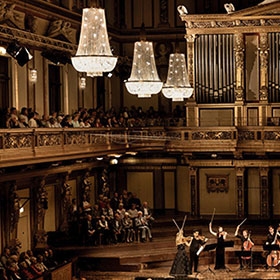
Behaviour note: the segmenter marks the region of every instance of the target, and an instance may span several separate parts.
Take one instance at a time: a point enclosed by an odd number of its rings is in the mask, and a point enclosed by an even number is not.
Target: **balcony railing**
[[[111,153],[123,153],[127,151],[156,150],[184,152],[244,152],[280,152],[280,128],[276,127],[235,127],[199,128],[175,127],[170,128],[158,127],[140,128],[135,129],[119,128],[60,129],[0,129],[0,167],[68,159],[75,159],[105,155]]]

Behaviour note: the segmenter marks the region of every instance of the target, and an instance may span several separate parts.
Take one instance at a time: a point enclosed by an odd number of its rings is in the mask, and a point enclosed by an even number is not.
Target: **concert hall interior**
[[[30,279],[47,280],[74,280],[218,279],[280,279],[280,26],[280,0],[179,0],[0,0],[0,280]]]

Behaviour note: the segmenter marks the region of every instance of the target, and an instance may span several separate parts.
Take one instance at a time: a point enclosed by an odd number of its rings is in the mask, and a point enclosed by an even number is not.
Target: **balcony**
[[[0,129],[0,167],[4,167],[45,162],[101,156],[114,153],[124,153],[128,151],[164,151],[182,153],[205,152],[220,152],[233,153],[252,152],[263,153],[280,152],[280,128],[276,127],[235,127],[201,128],[173,127],[175,128],[154,127],[150,128],[139,128],[135,129],[119,128],[59,129]]]

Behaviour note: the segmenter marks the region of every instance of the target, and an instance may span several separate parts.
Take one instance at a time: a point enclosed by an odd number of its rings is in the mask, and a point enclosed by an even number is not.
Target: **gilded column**
[[[195,33],[190,35],[186,35],[185,37],[187,42],[187,58],[188,74],[190,83],[192,87],[195,85],[194,67],[194,45],[196,37]],[[194,93],[191,99],[195,99],[195,96]]]
[[[269,189],[268,178],[269,168],[263,168],[263,167],[259,169],[260,181],[260,217],[264,219],[269,218],[269,195]]]
[[[189,183],[191,190],[191,216],[198,216],[199,214],[198,203],[197,180],[197,168],[191,167],[189,169]]]
[[[47,234],[45,230],[44,229],[44,224],[46,211],[48,208],[48,194],[46,190],[45,183],[45,177],[41,178],[39,178],[38,186],[39,187],[35,189],[36,195],[35,207],[37,216],[35,216],[37,229],[36,230],[35,236],[36,242],[36,248],[44,248],[47,244]]]
[[[244,218],[245,214],[244,199],[244,174],[245,168],[237,167],[236,170],[236,181],[237,199],[237,214],[238,218]]]
[[[190,35],[186,35],[185,37],[187,41],[187,58],[188,74],[190,83],[193,88],[195,85],[195,78],[194,71],[195,67],[194,62],[194,45],[196,37],[195,33]],[[192,97],[187,100],[186,113],[186,124],[188,127],[193,126],[191,127],[198,126],[198,119],[196,116],[196,106],[197,108],[195,93],[195,89],[192,96]]]
[[[260,65],[260,101],[265,102],[265,104],[268,100],[268,61],[269,51],[268,38],[268,34],[266,33],[260,33],[260,43],[259,47]]]
[[[245,47],[244,38],[243,34],[235,34],[234,37],[234,50],[235,58],[236,78],[235,97],[235,101],[239,103],[244,101],[244,74],[245,70],[244,67]]]

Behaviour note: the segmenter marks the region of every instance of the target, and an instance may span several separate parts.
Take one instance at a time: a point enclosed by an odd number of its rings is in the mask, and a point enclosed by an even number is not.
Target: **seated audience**
[[[125,234],[125,239],[127,243],[132,242],[133,240],[134,231],[133,228],[133,223],[129,216],[129,213],[127,212],[125,212],[124,217],[122,220],[122,223]]]
[[[122,242],[123,240],[123,227],[120,216],[116,212],[114,220],[112,221],[112,225],[113,241],[115,243]]]
[[[140,230],[141,236],[141,237],[140,241],[143,242],[146,240],[147,234],[149,238],[151,242],[152,241],[152,237],[150,228],[149,227],[147,219],[144,217],[142,211],[138,211],[138,216],[135,220],[135,225],[138,231]]]

